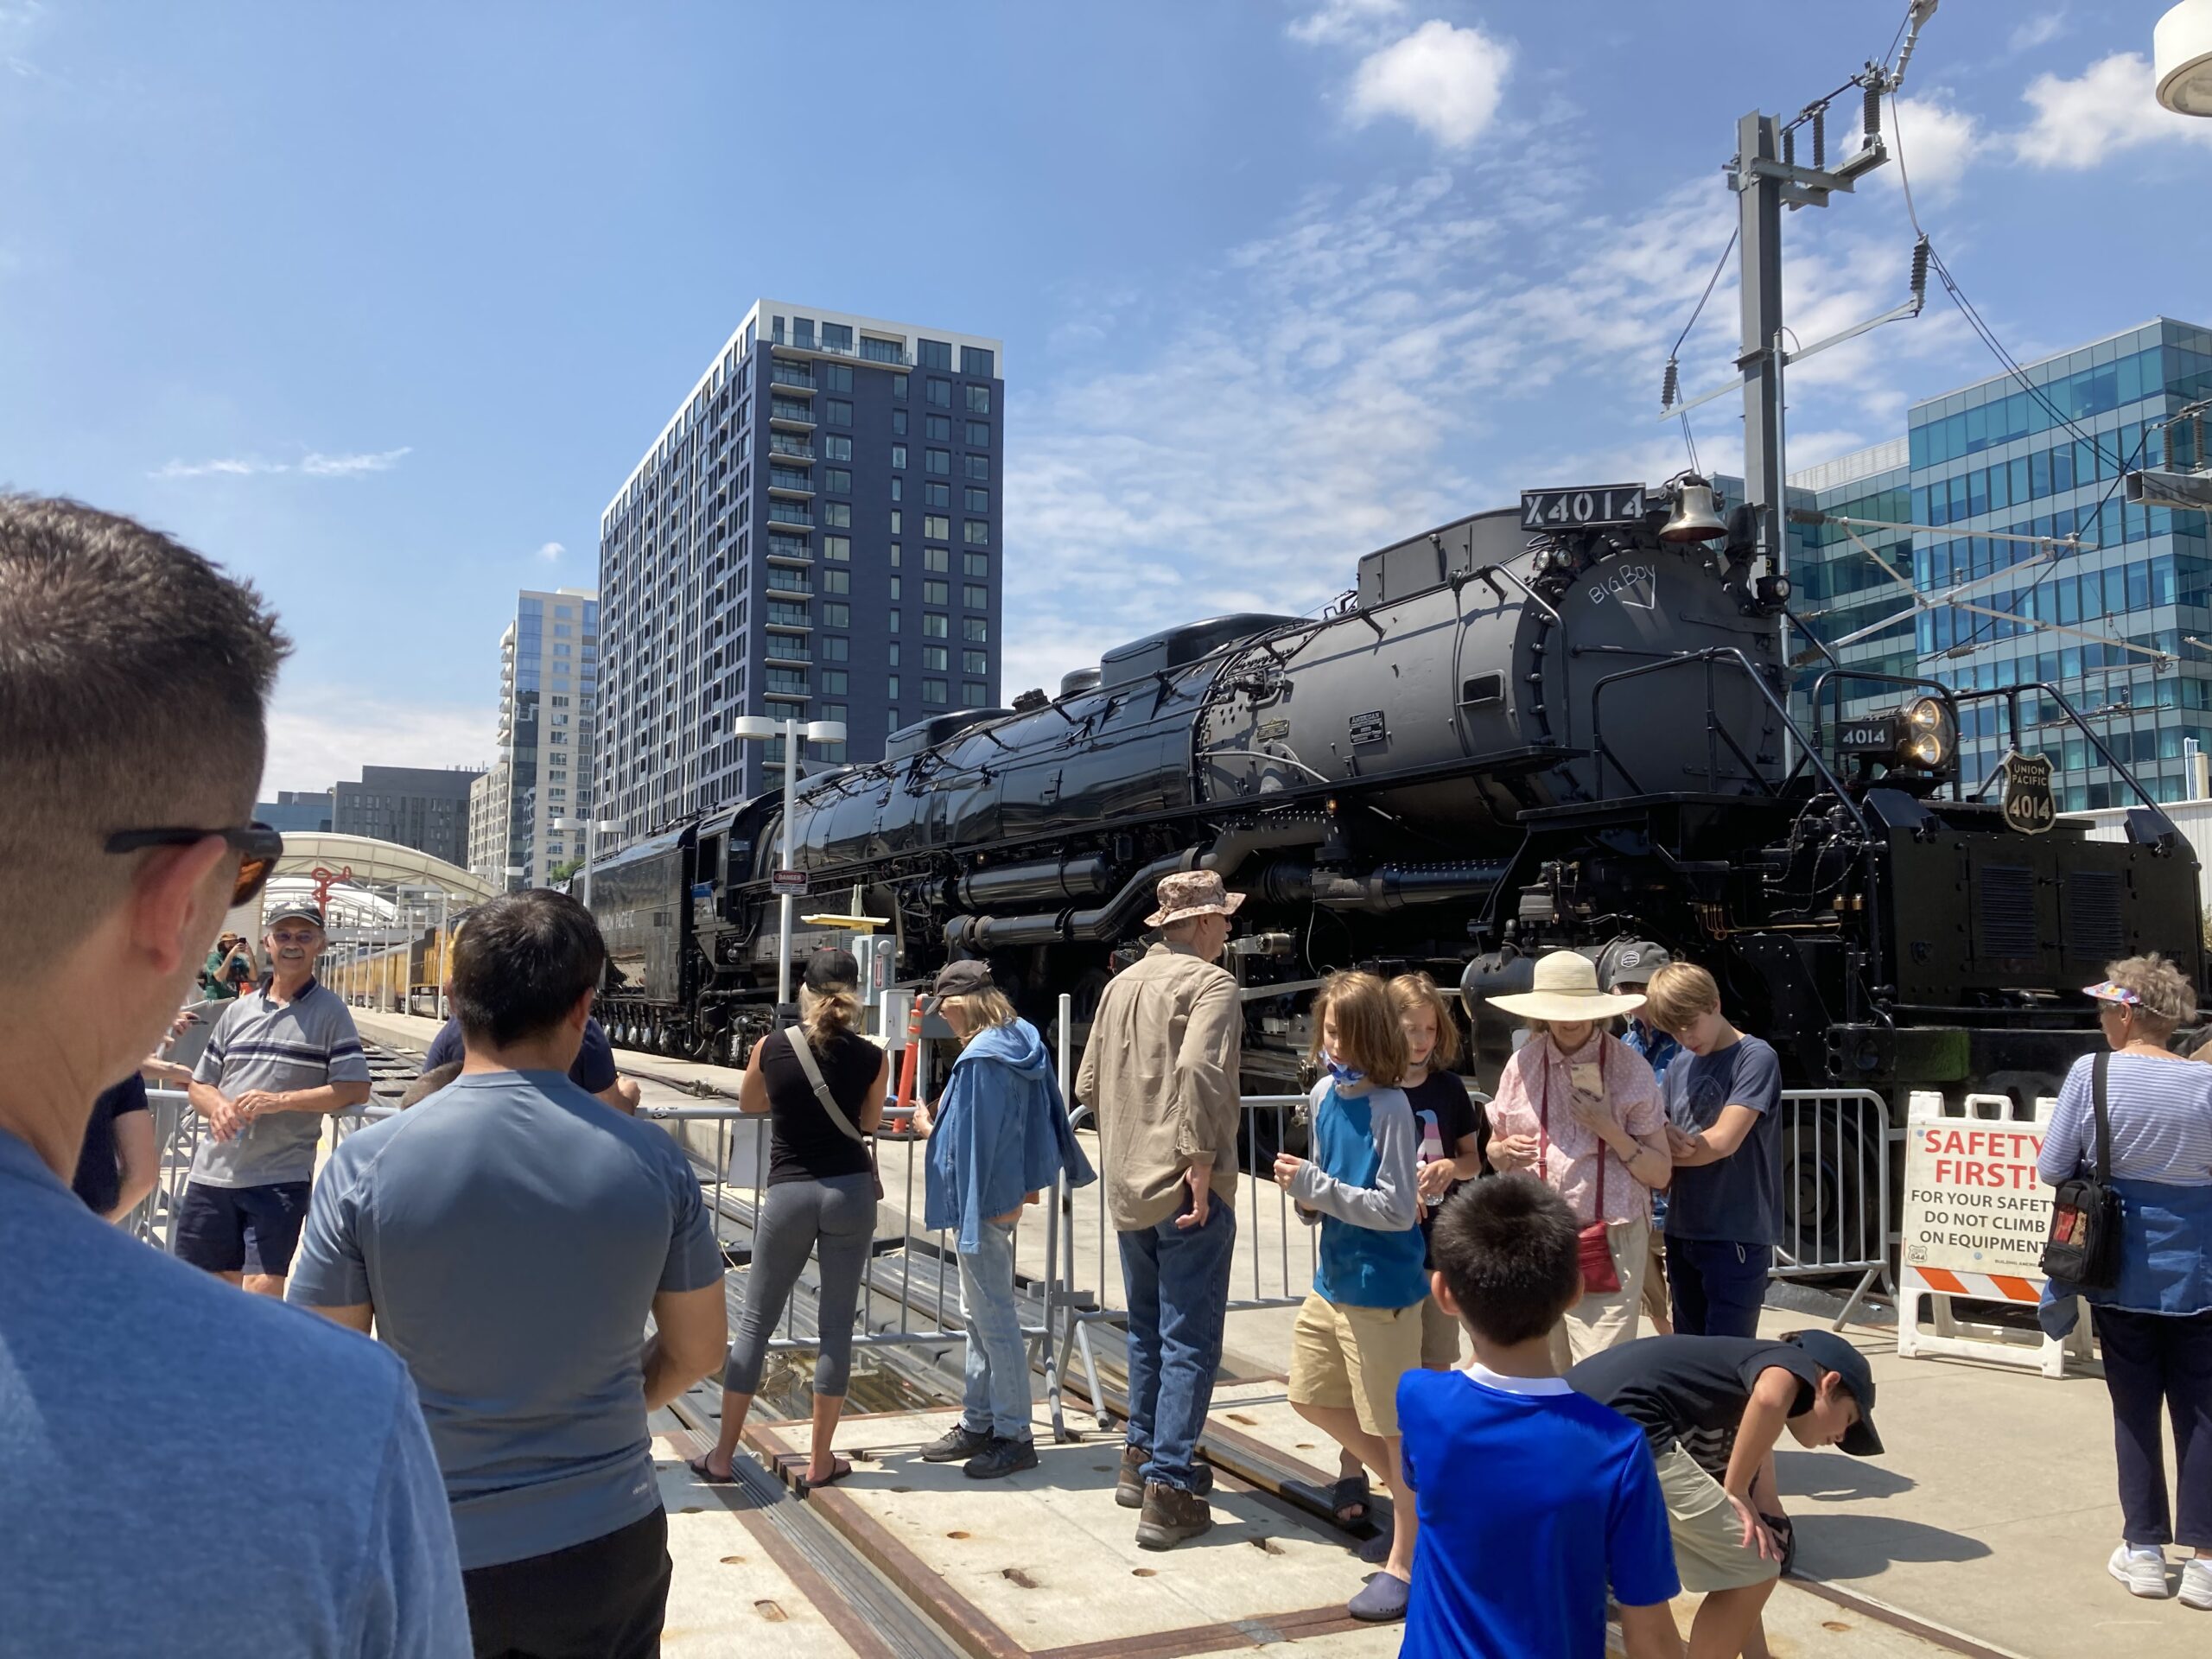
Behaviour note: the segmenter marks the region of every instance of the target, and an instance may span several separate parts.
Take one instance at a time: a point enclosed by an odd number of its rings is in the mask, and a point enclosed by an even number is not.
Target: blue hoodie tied
[[[1048,1052],[1034,1027],[1018,1018],[1009,1026],[985,1028],[969,1041],[955,1062],[938,1103],[925,1167],[925,1225],[952,1233],[957,1252],[974,1255],[980,1248],[980,1228],[986,1219],[1020,1208],[1029,1192],[1051,1190],[1064,1170],[1075,1187],[1090,1184],[1096,1177],[1072,1133]]]

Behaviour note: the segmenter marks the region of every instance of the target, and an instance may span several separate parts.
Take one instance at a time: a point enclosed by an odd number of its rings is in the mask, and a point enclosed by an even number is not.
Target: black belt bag
[[[2112,1185],[2107,1084],[2110,1051],[2094,1056],[2092,1082],[2095,1137],[2095,1163],[2093,1175],[2068,1179],[2056,1187],[2049,1236],[2041,1258],[2045,1276],[2072,1290],[2103,1290],[2116,1286],[2120,1263],[2121,1203]]]

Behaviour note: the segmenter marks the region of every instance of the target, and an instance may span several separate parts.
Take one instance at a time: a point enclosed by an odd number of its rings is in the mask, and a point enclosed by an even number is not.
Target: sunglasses
[[[121,830],[107,837],[104,850],[110,855],[125,855],[152,848],[191,846],[211,836],[219,836],[242,856],[230,903],[232,909],[248,903],[261,892],[284,849],[281,834],[267,825],[257,822],[245,827],[217,830],[176,827]]]

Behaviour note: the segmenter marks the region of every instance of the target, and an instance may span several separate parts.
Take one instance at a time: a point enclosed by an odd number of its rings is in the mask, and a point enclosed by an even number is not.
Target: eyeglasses
[[[274,870],[284,848],[282,835],[268,825],[257,822],[243,828],[203,829],[181,827],[138,829],[118,831],[107,837],[104,849],[108,855],[124,855],[156,847],[191,846],[211,836],[219,836],[242,855],[230,903],[232,909],[248,903],[258,894]]]

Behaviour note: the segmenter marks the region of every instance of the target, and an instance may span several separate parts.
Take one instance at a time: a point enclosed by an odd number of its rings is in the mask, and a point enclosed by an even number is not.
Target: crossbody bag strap
[[[789,1027],[785,1033],[794,1057],[809,1082],[816,1098],[833,1124],[845,1135],[855,1141],[865,1141],[866,1138],[835,1099],[824,1079],[804,1033],[799,1027]]]
[[[2096,1151],[2096,1178],[2100,1185],[2108,1186],[2112,1180],[2107,1086],[2111,1052],[2106,1050],[2096,1052],[2093,1058],[2093,1107],[2094,1117]]]

